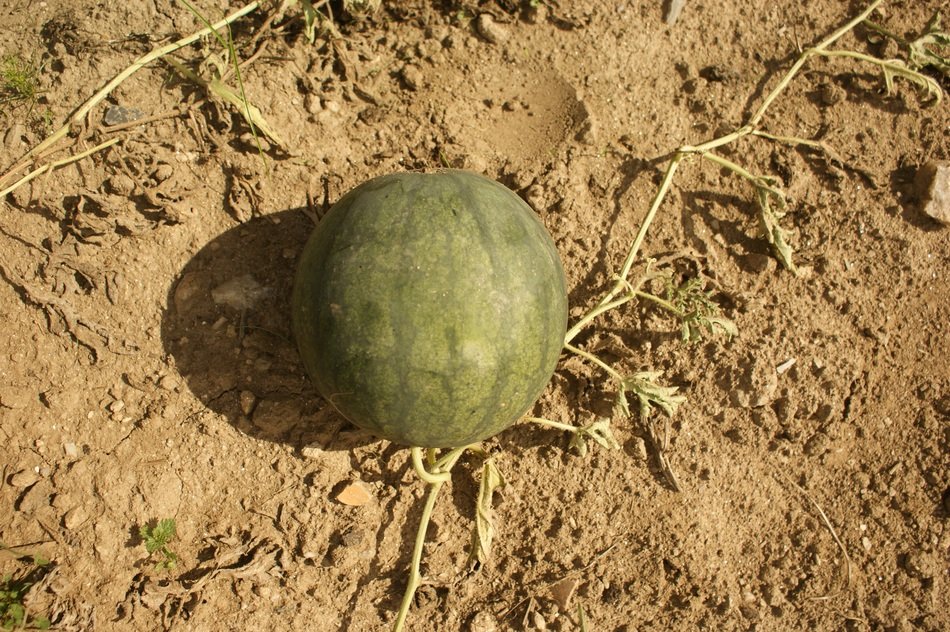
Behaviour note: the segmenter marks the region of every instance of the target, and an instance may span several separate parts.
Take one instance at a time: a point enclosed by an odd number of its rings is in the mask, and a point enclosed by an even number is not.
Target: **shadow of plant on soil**
[[[234,427],[248,436],[301,448],[313,442],[331,450],[346,450],[375,441],[370,435],[356,431],[315,392],[299,359],[292,333],[290,303],[296,261],[314,225],[299,208],[252,219],[229,230],[202,247],[181,270],[170,289],[162,325],[163,345],[190,390],[210,409],[225,416]]]

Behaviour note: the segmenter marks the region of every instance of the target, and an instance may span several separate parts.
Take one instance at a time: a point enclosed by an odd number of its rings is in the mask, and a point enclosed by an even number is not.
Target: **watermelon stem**
[[[617,371],[593,354],[583,350],[570,344],[565,344],[565,348],[569,351],[584,358],[598,366],[619,382],[623,382],[623,376]]]
[[[797,59],[763,100],[745,124],[731,132],[698,145],[683,145],[673,152],[650,206],[626,255],[619,275],[607,294],[566,332],[565,344],[569,343],[598,316],[635,298],[637,288],[632,288],[628,280],[646,236],[673,183],[675,173],[683,160],[698,156],[714,161],[740,176],[751,180],[755,184],[762,222],[767,230],[767,239],[783,265],[794,272],[794,267],[791,261],[792,250],[784,239],[784,232],[777,224],[778,217],[770,205],[773,199],[780,199],[781,193],[764,179],[756,177],[738,165],[724,160],[710,152],[748,136],[764,136],[759,128],[768,110],[812,57],[847,56],[876,64],[883,70],[889,87],[896,73],[922,86],[938,100],[942,94],[931,78],[901,67],[899,72],[892,63],[848,51],[841,52],[828,50],[830,46],[869,17],[884,0],[872,0],[864,10],[813,47],[802,51]]]
[[[449,471],[439,471],[436,466],[433,472],[429,472],[424,466],[422,453],[423,449],[419,447],[412,447],[410,450],[413,468],[418,476],[427,484],[433,485],[437,483],[444,483],[451,479]],[[435,465],[433,462],[433,455],[431,451],[427,449],[430,465]]]
[[[417,531],[406,589],[393,628],[393,632],[399,632],[403,629],[408,612],[413,600],[415,593],[422,581],[420,569],[426,534],[436,500],[441,488],[451,477],[451,470],[465,451],[476,446],[467,446],[459,448],[455,448],[436,461],[436,450],[431,448],[426,449],[426,456],[432,466],[431,471],[426,469],[423,462],[423,447],[412,447],[410,451],[413,467],[417,474],[429,487],[428,493]]]

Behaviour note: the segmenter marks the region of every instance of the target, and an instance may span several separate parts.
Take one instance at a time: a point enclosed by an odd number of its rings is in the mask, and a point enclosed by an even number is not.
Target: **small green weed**
[[[6,55],[0,59],[0,104],[21,101],[31,104],[35,103],[39,91],[37,78],[38,70],[35,66],[18,55]]]
[[[150,557],[158,553],[159,558],[154,567],[156,571],[168,571],[173,569],[177,566],[178,556],[168,548],[168,544],[176,535],[176,521],[170,517],[158,521],[154,526],[144,525],[140,526],[139,533]]]
[[[34,617],[29,614],[23,601],[30,587],[34,584],[37,574],[43,572],[43,568],[49,564],[49,560],[35,554],[32,558],[33,567],[24,577],[16,578],[12,574],[5,575],[0,583],[0,630],[19,630],[23,629],[44,630],[50,628],[50,620],[44,617]],[[6,547],[0,544],[0,548],[11,551]],[[29,557],[23,554],[22,559]]]

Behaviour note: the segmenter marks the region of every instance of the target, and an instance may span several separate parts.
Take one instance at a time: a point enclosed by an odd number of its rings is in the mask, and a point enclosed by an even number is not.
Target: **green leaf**
[[[301,3],[304,17],[305,27],[304,32],[307,39],[312,45],[315,41],[315,29],[318,19],[318,15],[312,4],[311,0],[302,0]]]
[[[950,47],[950,34],[943,32],[941,24],[941,14],[938,9],[928,22],[922,35],[914,41],[908,43],[910,67],[920,69],[930,66],[946,76],[950,76],[950,57],[944,57],[932,50],[927,46]]]
[[[496,489],[506,484],[503,476],[494,463],[492,457],[484,460],[476,508],[475,522],[472,535],[472,549],[470,555],[470,561],[474,566],[479,567],[486,563],[490,555],[491,544],[494,536],[494,528],[492,520],[493,510],[493,494]]]
[[[629,416],[629,408],[627,404],[626,392],[633,392],[638,399],[640,416],[645,420],[652,414],[653,407],[658,406],[667,416],[672,416],[680,405],[686,401],[685,396],[678,394],[678,387],[671,387],[659,385],[656,381],[663,373],[658,371],[639,372],[623,380],[618,397],[618,402],[622,401],[621,409]]]
[[[773,251],[784,267],[794,274],[799,273],[793,261],[793,251],[789,243],[786,231],[780,226],[779,221],[785,216],[787,209],[787,201],[782,191],[777,188],[777,182],[772,178],[765,176],[756,178],[753,183],[756,189],[756,199],[760,212],[759,216],[762,230]]]
[[[688,280],[678,286],[674,284],[672,276],[666,278],[666,291],[667,303],[672,307],[672,311],[681,320],[681,337],[684,342],[697,342],[706,336],[722,332],[729,338],[738,334],[737,328],[732,321],[722,316],[719,307],[712,298],[712,292],[705,292],[703,279],[696,277]]]
[[[580,457],[586,457],[588,450],[588,440],[592,440],[603,448],[610,449],[619,449],[620,445],[616,440],[611,430],[609,418],[601,417],[589,425],[579,428],[575,431],[568,447],[576,449]]]

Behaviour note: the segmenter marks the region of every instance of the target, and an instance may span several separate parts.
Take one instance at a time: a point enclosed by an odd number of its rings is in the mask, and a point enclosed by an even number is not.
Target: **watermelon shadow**
[[[376,441],[373,437],[354,428],[318,395],[305,373],[293,339],[290,312],[290,299],[296,260],[312,230],[312,220],[299,208],[255,218],[223,233],[199,250],[181,270],[170,290],[162,325],[163,345],[191,392],[213,411],[224,416],[237,429],[250,437],[288,444],[298,449],[311,444],[318,444],[324,449],[347,450]]]

